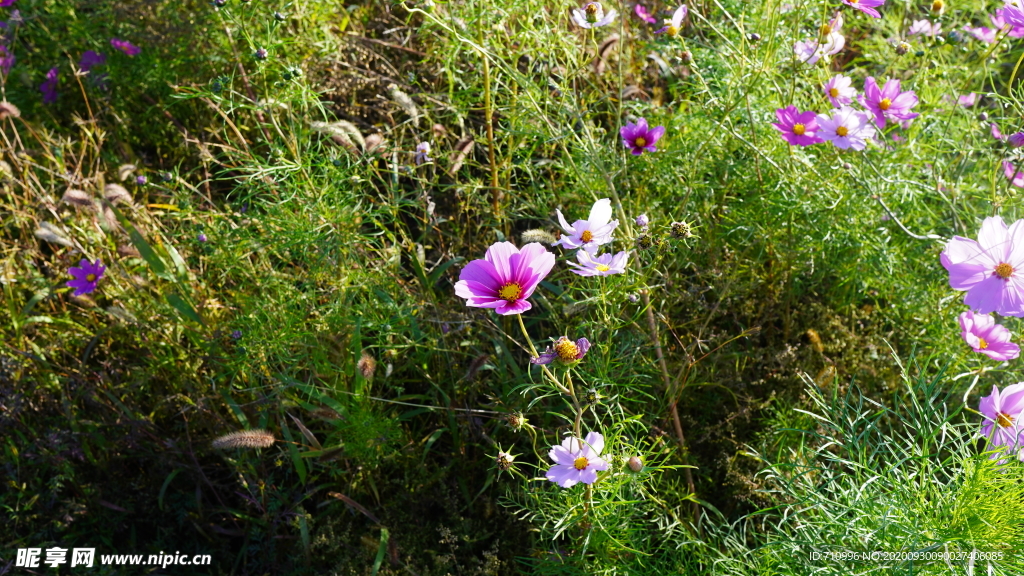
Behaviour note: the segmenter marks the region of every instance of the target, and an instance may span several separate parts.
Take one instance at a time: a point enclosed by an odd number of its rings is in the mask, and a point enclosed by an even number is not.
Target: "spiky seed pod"
[[[639,473],[643,469],[644,465],[641,458],[638,456],[631,456],[627,462],[629,469],[635,473]]]
[[[501,451],[500,450],[496,459],[496,464],[500,471],[508,471],[512,467],[515,457],[508,453]]]
[[[659,238],[652,236],[648,234],[641,234],[636,240],[637,249],[646,250],[659,245],[661,241]]]
[[[522,412],[517,411],[509,414],[506,417],[507,424],[513,431],[518,432],[528,424],[528,420]]]
[[[218,437],[212,442],[212,446],[217,449],[250,448],[266,448],[272,446],[276,439],[270,432],[260,429],[254,430],[245,430],[234,432]]]
[[[370,354],[364,352],[357,364],[357,368],[365,379],[371,379],[375,373],[377,362]]]
[[[62,201],[64,203],[81,207],[94,207],[93,197],[88,193],[81,190],[72,189],[66,191],[62,197]]]
[[[693,236],[691,226],[685,222],[671,222],[670,232],[673,237],[679,239],[689,238]]]
[[[553,234],[543,229],[532,229],[526,231],[521,234],[521,238],[522,244],[534,243],[535,242],[547,245],[553,244],[556,240]]]
[[[600,402],[601,396],[595,388],[589,388],[584,396],[584,402],[591,406],[595,406]]]

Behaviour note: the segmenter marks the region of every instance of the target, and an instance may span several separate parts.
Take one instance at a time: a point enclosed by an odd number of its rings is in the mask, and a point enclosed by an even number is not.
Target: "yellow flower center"
[[[605,272],[611,269],[608,265],[601,264],[597,264],[595,267],[596,270],[601,272]]]
[[[892,102],[889,98],[883,98],[879,103],[879,108],[884,111],[888,110],[891,106]]]
[[[942,0],[935,0],[932,5],[932,10],[936,12],[941,12],[944,8],[944,1]]]
[[[839,90],[834,87],[829,89],[829,95],[834,98],[839,96]]]
[[[820,29],[820,31],[821,35],[826,36],[832,32],[832,27],[828,24],[823,24]]]
[[[581,239],[584,243],[592,241],[593,237],[593,233],[589,230],[585,230],[581,235]]]
[[[86,280],[89,282],[94,282],[96,279],[96,275],[91,273],[86,275]]]
[[[680,29],[670,24],[669,23],[665,32],[668,35],[673,37],[677,36],[680,30]]]
[[[499,290],[498,297],[510,303],[513,303],[519,299],[522,293],[522,289],[520,285],[516,283],[511,283],[503,285]]]
[[[593,3],[589,3],[589,4],[585,6],[585,12],[589,15],[593,15],[597,13],[598,8],[597,4]]]
[[[581,456],[575,459],[574,464],[575,469],[582,470],[586,469],[589,463],[587,458]]]
[[[843,126],[839,126],[836,130],[836,134],[841,137],[844,137],[848,135],[849,131],[848,127]]]
[[[997,415],[997,422],[1000,426],[1005,428],[1012,426],[1014,422],[1014,418],[1007,414],[1002,412]],[[578,467],[578,459],[577,462],[577,469]]]
[[[600,17],[600,12],[599,14],[600,6],[595,3],[590,3],[585,6],[585,12],[587,21],[591,23],[595,23]]]
[[[575,362],[579,353],[579,348],[575,343],[567,339],[561,339],[555,346],[555,351],[560,359],[565,362]]]
[[[804,135],[806,131],[806,128],[804,124],[794,124],[792,128],[792,132],[797,136]]]
[[[981,349],[986,349],[988,348],[988,344],[986,340],[982,338],[979,338],[979,346],[977,346]]]
[[[995,268],[995,274],[1001,278],[1006,279],[1013,275],[1014,271],[1013,267],[1006,262],[998,264]]]
[[[642,137],[637,137],[635,140],[635,145],[638,147],[642,147],[646,146],[646,139]]]
[[[849,0],[850,4],[856,4],[860,1],[858,0]]]

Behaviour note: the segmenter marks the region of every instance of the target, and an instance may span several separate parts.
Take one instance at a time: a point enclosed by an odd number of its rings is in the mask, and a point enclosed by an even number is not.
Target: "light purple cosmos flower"
[[[865,81],[864,94],[857,99],[867,109],[874,114],[876,124],[880,128],[884,128],[887,120],[903,122],[916,118],[919,114],[910,112],[911,108],[917,105],[918,99],[914,91],[901,92],[899,79],[889,79],[880,90],[874,77],[867,77]]]
[[[593,484],[597,479],[597,471],[603,471],[609,468],[609,464],[599,456],[604,447],[604,440],[602,434],[590,431],[582,442],[578,438],[570,437],[566,438],[560,446],[553,446],[548,455],[556,463],[547,471],[546,478],[556,483],[563,488],[569,488],[578,483]]]
[[[128,41],[115,38],[111,38],[110,43],[113,47],[121,51],[128,56],[133,57],[137,55],[141,52],[142,49],[132,44]]]
[[[1024,27],[1024,6],[1022,6],[1020,0],[1006,0],[1006,5],[1002,8],[996,11],[997,15],[1001,16],[1005,23],[1016,28],[1019,27]]]
[[[1018,345],[1011,342],[1011,334],[1009,330],[1000,324],[996,324],[994,318],[988,314],[976,314],[971,311],[966,311],[959,316],[962,338],[975,351],[983,354],[997,361],[1007,361],[1017,358],[1021,352]]]
[[[1021,170],[1015,167],[1011,162],[1004,160],[1003,162],[1004,174],[1010,181],[1013,186],[1024,188],[1024,170]]]
[[[44,104],[51,104],[57,101],[58,95],[57,89],[58,83],[58,67],[54,67],[47,72],[45,81],[40,86],[40,90],[43,95],[43,100]]]
[[[995,10],[995,13],[990,15],[990,19],[996,31],[1001,30],[1007,25],[1012,26],[1007,34],[1009,37],[1019,38],[1024,37],[1024,24],[1018,23],[1012,23],[1007,20],[1006,15],[1006,7]],[[1015,7],[1017,8],[1017,13],[1014,18],[1014,22],[1021,22],[1021,19],[1024,14],[1024,10],[1022,10],[1019,2],[1017,2]]]
[[[856,9],[874,18],[880,18],[880,13],[876,10],[874,8],[885,4],[885,0],[842,0],[843,3]]]
[[[636,218],[635,221],[637,225],[642,228],[646,228],[649,224],[649,219],[646,214],[642,214]]]
[[[74,279],[66,282],[67,287],[74,288],[73,296],[80,296],[92,292],[96,289],[98,281],[102,278],[105,268],[99,259],[92,263],[85,259],[81,259],[79,267],[71,267],[68,272]]]
[[[1024,146],[1024,132],[1017,132],[1007,137],[1007,142],[1010,146],[1015,147],[1020,147]]]
[[[937,36],[941,34],[941,24],[937,22],[933,23],[925,19],[913,21],[907,33],[908,36],[919,35],[923,35],[931,37]]]
[[[620,273],[624,273],[628,258],[628,252],[622,251],[613,256],[610,252],[595,256],[585,250],[581,250],[577,252],[577,258],[579,264],[572,262],[566,262],[569,266],[573,267],[573,272],[582,276],[606,276]]]
[[[416,147],[416,151],[414,157],[414,161],[417,166],[433,160],[428,155],[431,149],[429,142],[421,142]]]
[[[978,94],[973,92],[958,97],[957,103],[964,107],[970,107],[974,106],[977,102],[979,98]]]
[[[987,44],[991,44],[995,42],[996,35],[999,30],[986,27],[972,27],[968,25],[964,25],[963,30],[978,40]]]
[[[665,33],[672,37],[677,36],[682,29],[683,21],[688,13],[688,8],[684,5],[680,5],[674,12],[672,18],[665,20],[665,26],[654,33],[658,34]]]
[[[628,123],[624,126],[620,128],[620,135],[623,140],[623,144],[630,150],[633,155],[640,155],[645,151],[654,153],[657,149],[655,145],[658,140],[665,134],[665,128],[660,126],[649,128],[645,118],[639,118],[636,123]]]
[[[635,14],[642,20],[650,24],[655,24],[657,20],[643,5],[639,3],[635,5]]]
[[[559,239],[552,243],[552,245],[560,245],[566,249],[582,248],[586,251],[596,251],[600,245],[611,242],[613,230],[618,226],[618,220],[611,220],[612,211],[610,198],[603,198],[594,203],[587,220],[577,220],[570,226],[560,211],[556,209],[557,216],[564,233]]]
[[[994,446],[1001,446],[1011,449],[1015,449],[1021,446],[1024,429],[1020,421],[1020,416],[1024,406],[1024,383],[1018,383],[1007,387],[1002,392],[994,385],[991,395],[981,399],[979,409],[984,418],[981,430],[981,434],[989,439]]]
[[[106,55],[90,50],[86,50],[81,56],[79,64],[79,68],[84,72],[90,71],[93,67],[105,64],[106,60]]]
[[[813,65],[822,57],[823,53],[821,49],[821,45],[815,40],[809,40],[805,41],[797,41],[793,47],[794,56],[797,61],[804,64]]]
[[[537,357],[530,360],[531,364],[549,364],[556,360],[564,364],[571,364],[579,361],[585,356],[591,345],[589,341],[585,338],[581,338],[574,342],[565,336],[561,336],[553,347],[548,346],[544,352]]]
[[[949,283],[954,290],[967,291],[964,303],[976,312],[983,314],[994,312],[1004,316],[1024,316],[1024,220],[1018,220],[1008,228],[999,215],[985,219],[979,232],[977,241],[955,235],[947,244],[940,256],[941,262],[950,274]]]
[[[604,26],[610,24],[614,19],[617,13],[614,9],[605,14],[603,8],[599,2],[588,2],[582,9],[578,8],[573,9],[572,14],[572,18],[576,24],[583,28],[588,29]]]
[[[1003,135],[1000,130],[996,123],[990,123],[990,129],[992,137],[998,140],[1003,139]]]
[[[847,106],[833,110],[831,117],[820,113],[816,119],[819,127],[815,134],[822,139],[832,142],[837,148],[844,149],[864,150],[866,146],[866,140],[873,138],[875,134],[875,128],[871,125],[869,117],[863,112],[857,111]]]
[[[852,86],[852,78],[838,74],[825,83],[823,90],[835,109],[844,106],[842,105],[850,104],[857,95],[856,91]]]
[[[779,122],[771,125],[782,133],[782,138],[791,145],[807,146],[823,142],[821,138],[817,136],[816,132],[819,128],[815,113],[813,111],[801,112],[793,105],[776,110],[776,115]]]
[[[472,260],[460,273],[460,279],[455,286],[456,295],[467,299],[467,307],[494,308],[497,313],[502,315],[519,314],[533,308],[528,300],[539,283],[550,271],[555,263],[555,256],[538,243],[529,243],[520,250],[510,242],[497,242],[488,249],[484,259]]]

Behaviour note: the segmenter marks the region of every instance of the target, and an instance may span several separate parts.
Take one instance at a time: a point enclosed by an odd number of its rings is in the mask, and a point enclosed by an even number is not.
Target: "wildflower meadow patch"
[[[346,3],[260,0],[112,1],[0,0],[0,462],[3,472],[0,573],[234,574],[443,575],[1024,575],[1024,375],[1019,354],[1024,306],[1024,5],[1018,0],[695,0],[687,3],[421,0]]]

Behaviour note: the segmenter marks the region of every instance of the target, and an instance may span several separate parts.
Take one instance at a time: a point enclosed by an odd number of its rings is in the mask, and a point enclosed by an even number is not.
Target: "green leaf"
[[[205,326],[205,322],[203,320],[193,307],[180,296],[175,293],[168,293],[165,297],[169,304],[173,307],[186,319],[191,320],[204,326]]]
[[[167,489],[169,485],[176,475],[183,469],[177,468],[170,473],[166,478],[159,492],[158,497],[158,506],[160,510],[164,509],[163,499]]]
[[[372,576],[376,576],[380,568],[387,549],[389,538],[389,533],[387,529],[382,527],[379,548],[372,569]]]

